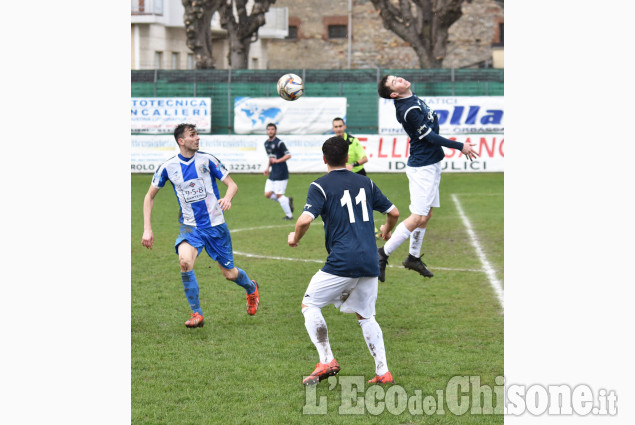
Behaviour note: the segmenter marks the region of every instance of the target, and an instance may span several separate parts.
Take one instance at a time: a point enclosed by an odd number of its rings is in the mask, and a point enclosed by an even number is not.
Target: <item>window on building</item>
[[[155,69],[161,69],[162,67],[162,62],[163,52],[157,51],[155,51],[155,55],[154,66]]]
[[[288,34],[286,38],[288,40],[297,40],[301,37],[300,30],[301,23],[302,21],[300,17],[294,16],[290,16],[288,19]]]
[[[331,39],[343,38],[347,38],[347,25],[328,25],[328,38]]]
[[[298,37],[298,27],[294,25],[289,25],[288,28],[288,34],[286,38],[287,39],[297,39]]]
[[[194,69],[194,59],[193,54],[188,54],[187,57],[187,69],[192,70],[190,69]]]
[[[179,53],[177,52],[173,52],[172,55],[172,65],[171,69],[175,70],[179,69]]]
[[[504,22],[499,22],[498,25],[497,31],[495,31],[494,38],[492,45],[492,46],[499,47],[503,47],[504,45]]]

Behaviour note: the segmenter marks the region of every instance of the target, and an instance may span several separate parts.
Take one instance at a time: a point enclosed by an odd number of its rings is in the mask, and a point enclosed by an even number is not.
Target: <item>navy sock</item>
[[[193,312],[197,312],[202,315],[202,310],[200,306],[199,297],[199,288],[194,271],[193,270],[188,272],[181,272],[181,277],[183,284],[186,297],[191,308]]]
[[[256,288],[254,283],[249,279],[246,273],[242,269],[238,268],[237,267],[238,272],[238,276],[236,280],[234,282],[238,285],[242,287],[246,290],[247,294],[250,294],[254,292]]]

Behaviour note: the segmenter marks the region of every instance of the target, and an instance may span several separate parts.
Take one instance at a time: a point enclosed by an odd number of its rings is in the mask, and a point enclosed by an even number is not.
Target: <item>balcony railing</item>
[[[163,0],[131,0],[131,14],[138,15],[148,15],[146,14],[155,15],[163,15]]]

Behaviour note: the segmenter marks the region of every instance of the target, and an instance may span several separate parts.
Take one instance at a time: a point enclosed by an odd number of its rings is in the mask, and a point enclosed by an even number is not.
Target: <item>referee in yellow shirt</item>
[[[340,116],[333,119],[332,123],[334,135],[341,137],[349,143],[348,160],[345,167],[349,170],[362,175],[367,175],[363,166],[368,160],[364,149],[361,145],[358,139],[351,135],[346,133],[346,125],[344,121]]]

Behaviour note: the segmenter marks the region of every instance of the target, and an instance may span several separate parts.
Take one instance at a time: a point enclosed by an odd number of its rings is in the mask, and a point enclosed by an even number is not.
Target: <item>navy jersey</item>
[[[462,143],[454,141],[438,136],[439,130],[438,116],[429,106],[413,93],[411,97],[395,99],[394,103],[396,110],[396,117],[398,121],[403,127],[410,139],[410,154],[407,164],[408,166],[417,167],[434,164],[442,160],[445,156],[442,146],[461,150],[463,146]]]
[[[324,222],[325,244],[328,255],[326,263],[322,269],[324,272],[343,277],[374,277],[379,275],[379,269],[373,212],[375,210],[385,214],[395,207],[369,178],[344,169],[337,169],[311,183],[303,212],[311,215],[315,219],[319,214]]]
[[[265,140],[265,149],[269,158],[279,159],[290,153],[284,143],[279,138],[275,137],[273,141]],[[288,168],[286,162],[271,164],[271,170],[268,179],[273,180],[287,180],[289,176]]]

